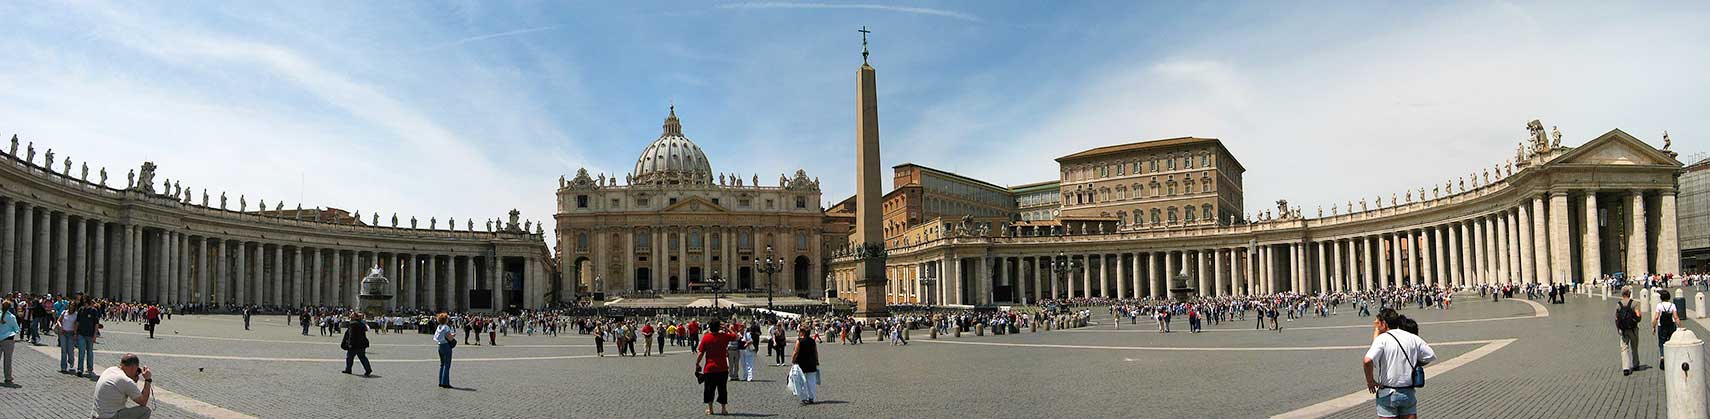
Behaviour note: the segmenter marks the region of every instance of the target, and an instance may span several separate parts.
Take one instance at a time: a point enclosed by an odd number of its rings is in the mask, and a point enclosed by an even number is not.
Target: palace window
[[[702,235],[699,233],[689,233],[688,238],[689,248],[693,249],[702,247]]]
[[[743,232],[738,234],[739,248],[747,249],[752,248],[752,232]]]
[[[808,246],[808,241],[806,233],[796,233],[796,246],[798,250],[806,250]]]
[[[589,247],[589,239],[587,233],[578,233],[577,238],[577,250],[582,251],[587,251]]]
[[[1183,157],[1183,167],[1186,169],[1191,169],[1192,167],[1192,162],[1191,157]]]
[[[1213,207],[1209,204],[1203,204],[1202,209],[1203,219],[1209,221],[1213,221],[1216,219],[1213,213]]]
[[[1166,161],[1166,169],[1169,170],[1174,170],[1175,168],[1175,161],[1172,157]]]
[[[1202,191],[1208,192],[1212,191],[1212,185],[1211,180],[1208,176],[1207,178],[1202,178]]]
[[[1168,195],[1173,196],[1176,194],[1176,182],[1170,181],[1167,186],[1167,191]]]
[[[1118,211],[1116,215],[1118,219],[1118,223],[1119,225],[1127,223],[1126,211]]]
[[[749,207],[752,205],[751,200],[752,199],[744,198],[740,198],[738,204],[739,206],[745,208]]]
[[[800,209],[806,208],[805,197],[797,196],[799,197],[795,197],[795,208]]]
[[[712,198],[711,200],[712,204],[716,205],[720,205],[720,199],[718,198]]]
[[[641,197],[636,199],[636,203],[637,207],[642,208],[646,208],[649,204],[649,199],[645,197]]]
[[[1178,211],[1175,207],[1170,207],[1167,212],[1169,217],[1167,219],[1170,224],[1175,224],[1178,219]]]
[[[610,200],[610,209],[616,209],[621,207],[621,203],[619,199],[614,198]]]
[[[765,208],[768,209],[774,209],[775,205],[774,200],[768,198],[765,202]]]
[[[1183,185],[1185,194],[1194,194],[1194,184],[1190,181],[1185,181]]]
[[[677,198],[673,197],[672,198],[668,198],[668,206],[671,205],[675,205],[677,202]]]
[[[651,248],[651,236],[650,232],[636,232],[634,235],[634,240],[638,249],[647,249]]]
[[[1184,221],[1190,223],[1195,221],[1196,217],[1196,212],[1193,207],[1189,206],[1183,208],[1184,216]]]
[[[1121,176],[1125,174],[1125,166],[1121,164],[1117,164],[1116,167],[1118,176]]]
[[[589,200],[587,195],[578,195],[576,199],[577,204],[577,208],[588,208],[588,202]]]
[[[1201,166],[1204,167],[1209,167],[1210,163],[1210,156],[1208,155],[1202,155],[1201,158]]]
[[[718,249],[722,249],[721,243],[722,236],[719,234],[712,234],[710,240],[710,244],[712,248]]]

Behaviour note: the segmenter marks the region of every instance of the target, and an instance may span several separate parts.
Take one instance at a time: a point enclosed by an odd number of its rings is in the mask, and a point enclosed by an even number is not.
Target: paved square
[[[1362,391],[1358,357],[1369,343],[1369,320],[1342,309],[1336,316],[1287,322],[1283,332],[1254,331],[1246,320],[1208,327],[1206,334],[1154,334],[1145,323],[1112,328],[1108,321],[1083,329],[998,336],[929,339],[918,332],[910,345],[898,347],[874,340],[859,346],[823,345],[824,404],[800,407],[784,388],[785,368],[764,366],[756,383],[732,383],[732,413],[761,416],[800,417],[916,416],[921,417],[1261,417],[1289,413],[1309,416],[1370,417],[1372,404],[1361,395],[1351,408],[1308,409]],[[303,336],[281,316],[255,317],[254,330],[246,331],[235,316],[175,316],[152,341],[133,323],[110,323],[98,348],[100,363],[109,364],[122,352],[137,352],[156,372],[158,386],[179,395],[171,401],[206,405],[163,404],[155,417],[176,418],[224,412],[261,417],[383,418],[396,417],[700,417],[699,388],[689,373],[692,355],[681,347],[668,347],[665,357],[595,358],[592,339],[581,335],[500,337],[500,346],[459,345],[453,369],[455,390],[434,388],[437,359],[427,334],[372,334],[376,378],[340,375],[343,358],[335,337]],[[1664,415],[1660,375],[1650,369],[1622,378],[1616,365],[1616,343],[1607,318],[1611,302],[1575,295],[1567,305],[1543,305],[1514,300],[1493,303],[1468,296],[1449,311],[1407,309],[1439,354],[1438,368],[1454,368],[1432,374],[1429,387],[1421,391],[1421,411],[1432,417],[1652,417]],[[57,350],[50,345],[18,351],[20,389],[0,389],[9,412],[28,417],[84,417],[93,382],[55,373]],[[1644,335],[1640,359],[1655,364],[1655,337]]]

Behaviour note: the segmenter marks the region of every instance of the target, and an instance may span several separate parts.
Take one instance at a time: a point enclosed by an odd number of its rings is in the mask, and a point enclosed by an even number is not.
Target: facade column
[[[471,303],[468,298],[468,290],[476,289],[474,278],[473,256],[463,256],[460,260],[454,256],[448,266],[451,276],[455,276],[456,285],[447,289],[447,294],[453,298],[447,304],[453,306],[452,311],[462,311],[470,309]],[[655,255],[663,255],[664,244],[655,241],[654,251],[659,252]],[[662,256],[655,259],[664,259]],[[451,279],[447,278],[449,284]],[[657,278],[658,274],[653,276]],[[453,264],[458,266],[451,266]]]
[[[1664,190],[1659,193],[1659,225],[1657,231],[1657,254],[1655,272],[1662,274],[1680,274],[1678,221],[1676,204],[1677,196],[1675,190]],[[1566,230],[1565,219],[1562,228]],[[1562,206],[1566,206],[1564,194],[1564,202]]]
[[[1320,289],[1328,289],[1331,281],[1328,267],[1331,262],[1327,261],[1330,252],[1329,250],[1330,244],[1324,240],[1313,243],[1316,251],[1316,263],[1315,263],[1318,287]]]
[[[1630,214],[1626,274],[1627,278],[1639,278],[1649,272],[1648,243],[1647,244],[1648,233],[1646,227],[1647,219],[1644,198],[1644,192],[1640,190],[1635,190],[1630,193]]]
[[[1123,254],[1118,253],[1114,255],[1114,269],[1117,273],[1115,281],[1115,285],[1116,293],[1114,297],[1119,299],[1127,297],[1127,281],[1124,280],[1122,273],[1124,262]]]
[[[1204,250],[1195,250],[1193,253],[1194,267],[1197,290],[1204,295],[1209,295],[1208,293],[1212,287],[1212,278],[1208,266],[1207,252]]]
[[[1483,218],[1474,218],[1471,227],[1472,233],[1469,248],[1472,254],[1470,258],[1473,262],[1473,281],[1480,285],[1490,284],[1488,272],[1489,261],[1486,249],[1488,242],[1488,231],[1487,226],[1488,220]]]
[[[178,258],[178,284],[175,288],[176,292],[177,303],[189,303],[195,289],[193,282],[194,277],[192,272],[193,264],[191,249],[193,245],[191,236],[187,233],[178,233],[176,242]]]
[[[1259,248],[1260,286],[1259,284],[1260,294],[1265,295],[1271,294],[1275,292],[1275,284],[1273,280],[1272,249],[1271,245],[1262,245]]]
[[[1083,262],[1081,265],[1080,279],[1081,281],[1078,295],[1083,298],[1090,298],[1090,286],[1091,268],[1093,263],[1091,253],[1082,255]],[[1076,294],[1076,289],[1074,281],[1070,281],[1069,286],[1069,290],[1072,295]]]
[[[324,304],[322,289],[322,283],[327,280],[324,269],[323,254],[325,249],[315,248],[308,251],[308,271],[304,277],[306,290],[305,296],[301,302],[306,305],[319,306]]]
[[[267,283],[269,278],[266,269],[266,243],[256,242],[250,259],[251,267],[251,296],[250,301],[255,304],[268,304],[270,300],[268,295],[269,287]],[[353,293],[350,307],[356,307]]]
[[[1381,233],[1376,236],[1377,245],[1373,249],[1373,257],[1375,262],[1378,266],[1378,276],[1374,277],[1375,287],[1380,288],[1389,287],[1389,279],[1391,271],[1392,261],[1386,254],[1386,250],[1390,248],[1390,238]]]
[[[994,281],[992,265],[992,258],[988,255],[983,255],[978,258],[979,262],[978,269],[978,275],[975,279],[974,289],[979,294],[975,299],[976,304],[991,304],[992,296],[991,289],[991,285]]]
[[[307,281],[305,277],[305,264],[303,256],[304,254],[302,246],[295,246],[293,251],[292,262],[292,275],[293,289],[291,297],[287,302],[293,306],[299,306],[308,304],[308,298],[306,298],[307,288]]]
[[[1403,246],[1408,240],[1407,236],[1402,232],[1393,232],[1391,239],[1392,251],[1391,258],[1392,260],[1393,286],[1400,287],[1405,284],[1406,265],[1404,263],[1404,254]]]
[[[1509,283],[1517,283],[1523,280],[1520,272],[1518,230],[1519,224],[1516,211],[1512,209],[1507,209],[1503,211],[1505,224],[1503,232],[1505,234],[1504,241],[1504,252],[1506,273],[1505,277]]]
[[[334,306],[342,306],[344,301],[342,287],[346,280],[343,274],[344,259],[342,250],[334,248],[327,250],[330,267],[330,277],[326,280],[321,282],[326,286],[326,292],[320,295],[321,300],[323,305]]]

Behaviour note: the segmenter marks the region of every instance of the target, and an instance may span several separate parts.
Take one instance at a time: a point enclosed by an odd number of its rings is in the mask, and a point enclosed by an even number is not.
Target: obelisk
[[[858,71],[857,116],[857,173],[855,243],[857,283],[855,317],[863,319],[888,317],[884,291],[887,281],[884,268],[886,259],[882,231],[880,147],[876,93],[875,69],[868,64],[866,35],[870,33],[864,26],[861,30],[863,38],[863,62]]]

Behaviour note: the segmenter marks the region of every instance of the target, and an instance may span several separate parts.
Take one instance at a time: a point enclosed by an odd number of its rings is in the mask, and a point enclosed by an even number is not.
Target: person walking
[[[730,367],[727,357],[729,343],[738,339],[738,335],[724,330],[720,321],[714,320],[708,324],[707,332],[697,339],[698,344],[695,365],[698,372],[697,378],[703,386],[703,402],[706,406],[706,414],[713,415],[713,404],[715,400],[719,405],[719,415],[728,414],[728,395],[727,384]]]
[[[301,332],[303,336],[308,336],[309,326],[311,319],[310,309],[304,307],[299,315],[299,321],[301,328]]]
[[[65,374],[82,375],[82,371],[77,371],[76,366],[79,355],[76,349],[76,337],[75,329],[77,321],[78,308],[75,303],[58,306],[59,325],[56,331],[56,337],[60,351],[60,373]]]
[[[1621,300],[1616,309],[1616,324],[1620,340],[1622,374],[1627,377],[1638,364],[1637,344],[1638,342],[1637,327],[1642,317],[1641,312],[1631,298],[1631,290],[1624,288],[1621,292]]]
[[[785,366],[785,355],[786,335],[784,328],[780,325],[774,324],[772,328],[773,330],[769,345],[770,353],[774,355],[774,366]],[[802,330],[805,332],[805,326]]]
[[[758,348],[760,344],[759,335],[759,327],[755,324],[750,324],[743,337],[743,346],[740,354],[741,362],[741,375],[744,381],[752,382],[755,378],[755,365]]]
[[[101,419],[146,419],[152,414],[149,405],[152,395],[152,373],[149,368],[140,365],[140,361],[135,354],[126,353],[122,355],[118,366],[110,367],[100,374],[95,388],[92,418]],[[126,407],[126,401],[134,402],[136,406]],[[139,388],[137,383],[139,377],[143,383]]]
[[[450,319],[448,314],[442,312],[436,315],[437,328],[433,336],[433,340],[436,344],[440,362],[438,378],[438,386],[442,388],[453,388],[450,384],[450,372],[453,353],[453,349],[456,345],[455,332],[450,325]]]
[[[653,337],[654,333],[654,326],[650,323],[644,323],[641,329],[641,337],[644,342],[644,352],[643,356],[651,356],[653,349],[653,345],[654,341]]]
[[[789,358],[792,365],[790,373],[790,388],[803,405],[815,403],[819,383],[818,358],[817,344],[810,335],[810,330],[805,327],[799,330],[799,336],[794,351]]]
[[[1375,396],[1376,409],[1379,417],[1386,418],[1417,419],[1417,407],[1416,388],[1424,384],[1422,368],[1435,360],[1435,353],[1424,340],[1407,329],[1416,329],[1417,325],[1394,310],[1385,308],[1381,311],[1374,322],[1373,342],[1363,358],[1363,368],[1367,390]]]
[[[145,326],[149,334],[149,339],[154,339],[155,330],[160,322],[160,310],[158,306],[150,305],[144,311]],[[245,330],[248,330],[249,316],[246,308],[244,319],[245,321]]]
[[[367,377],[372,376],[372,370],[370,362],[366,354],[366,350],[370,345],[367,335],[368,327],[363,313],[359,312],[352,314],[352,325],[345,335],[340,347],[346,351],[346,366],[341,372],[345,374],[351,374],[353,360],[359,359],[365,371],[363,375]]]
[[[77,316],[76,324],[74,331],[77,337],[75,344],[79,352],[75,367],[79,372],[78,377],[91,376],[96,374],[93,370],[93,361],[94,357],[93,348],[100,327],[100,321],[105,312],[99,304],[86,296],[79,305],[81,309]]]
[[[13,313],[13,303],[7,299],[6,301],[0,301],[0,366],[3,366],[3,377],[4,381],[0,383],[8,387],[14,386],[12,369],[14,351],[16,343],[19,339],[20,325],[18,318]]]
[[[253,312],[253,306],[245,305],[242,310],[242,319],[244,323],[244,330],[250,330],[251,319]],[[157,312],[159,309],[155,309],[151,306],[152,310]],[[153,329],[152,331],[152,327],[150,331],[152,339]]]
[[[1678,309],[1671,299],[1671,293],[1667,290],[1661,290],[1657,292],[1660,300],[1653,311],[1652,332],[1658,338],[1659,358],[1658,369],[1667,369],[1664,360],[1665,354],[1663,345],[1671,338],[1673,333],[1677,330],[1679,322]]]

